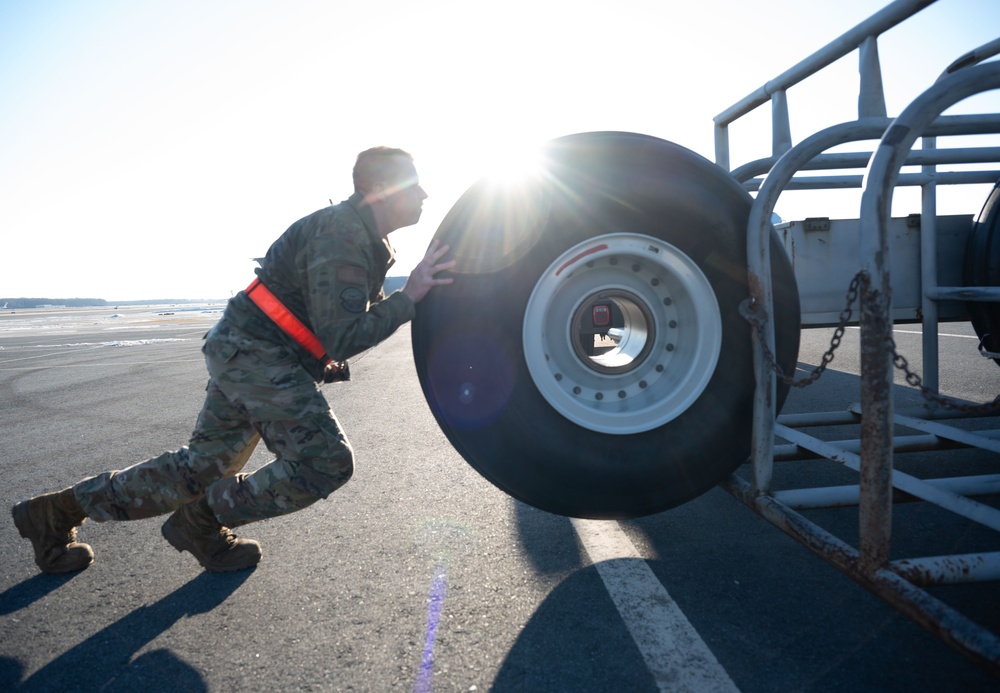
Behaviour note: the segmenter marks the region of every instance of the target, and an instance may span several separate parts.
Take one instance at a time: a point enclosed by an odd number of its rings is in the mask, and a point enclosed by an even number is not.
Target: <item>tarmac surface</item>
[[[243,527],[238,533],[262,542],[265,558],[252,572],[206,574],[188,554],[177,553],[160,537],[160,518],[123,524],[87,522],[79,533],[98,555],[90,569],[68,576],[41,575],[7,513],[0,521],[0,691],[574,691],[738,690],[747,691],[998,691],[999,681],[718,489],[668,512],[633,521],[587,524],[544,513],[513,500],[481,478],[449,445],[426,406],[414,370],[407,327],[351,363],[352,382],[322,387],[358,454],[355,478],[329,498],[295,514]],[[104,470],[122,468],[185,443],[200,407],[207,376],[199,349],[202,336],[221,315],[221,306],[184,306],[35,310],[0,313],[0,431],[2,435],[0,506],[63,487]],[[998,535],[918,503],[895,508],[894,550],[929,554],[1000,549]],[[942,327],[942,382],[947,393],[975,401],[991,400],[1000,390],[1000,368],[978,356],[970,326],[956,323]],[[857,331],[851,329],[821,384],[792,393],[784,411],[843,410],[858,399]],[[1000,585],[993,583],[935,588],[934,595],[1000,634]],[[906,456],[911,473],[997,473],[997,455],[959,450]],[[779,465],[781,480],[854,484],[852,473],[826,462]],[[857,532],[856,508],[809,513],[852,544]],[[830,329],[804,332],[800,367],[816,364],[829,341]],[[913,367],[919,368],[919,328],[901,327],[894,338]],[[270,461],[262,445],[248,462],[249,470]],[[919,402],[917,394],[901,387],[897,407]]]

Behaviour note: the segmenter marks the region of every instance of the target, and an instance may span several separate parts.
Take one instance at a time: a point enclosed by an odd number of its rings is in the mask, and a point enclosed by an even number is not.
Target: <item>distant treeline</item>
[[[386,295],[402,288],[405,284],[407,277],[386,277],[383,286],[383,290]]]
[[[152,299],[121,301],[110,301],[99,298],[42,298],[20,297],[18,298],[0,298],[0,307],[6,304],[8,310],[35,308],[42,306],[88,307],[119,306],[203,303],[223,303],[228,299]],[[386,277],[383,287],[386,294],[402,288],[406,281],[406,277]]]
[[[150,305],[173,304],[206,303],[223,303],[227,299],[150,299],[113,302],[98,298],[22,298],[0,298],[0,306],[7,305],[7,309],[24,309],[48,306],[81,307],[95,307],[129,305]]]
[[[105,306],[109,303],[103,299],[95,298],[32,298],[0,298],[0,306],[6,304],[8,309],[16,309],[35,308],[41,306],[61,306],[72,307]]]

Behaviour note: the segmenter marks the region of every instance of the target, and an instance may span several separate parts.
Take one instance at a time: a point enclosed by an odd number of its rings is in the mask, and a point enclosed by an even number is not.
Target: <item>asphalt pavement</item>
[[[239,534],[262,542],[264,559],[252,572],[206,574],[189,555],[176,552],[160,537],[160,519],[123,523],[86,523],[79,532],[98,556],[90,569],[68,576],[40,575],[7,513],[0,520],[0,690],[21,691],[573,691],[697,690],[682,665],[675,685],[665,684],[655,648],[673,648],[667,659],[704,646],[718,668],[717,689],[752,691],[998,691],[1000,682],[718,489],[673,510],[633,521],[605,524],[633,555],[594,561],[595,545],[570,520],[519,504],[481,478],[449,445],[423,401],[410,353],[409,328],[404,327],[388,341],[351,362],[352,381],[323,388],[357,453],[357,472],[341,491],[301,512],[240,528]],[[0,505],[64,487],[84,477],[137,462],[186,443],[208,379],[199,352],[202,335],[220,315],[220,305],[3,312],[0,316],[0,430],[2,438]],[[942,328],[943,376],[951,394],[977,400],[991,399],[1000,389],[1000,369],[978,357],[968,324]],[[1000,541],[959,520],[908,504],[897,512],[901,547],[926,540],[939,552],[978,542],[981,550],[1000,550]],[[791,393],[786,412],[844,408],[857,400],[856,332],[851,329],[821,385]],[[936,595],[1000,633],[1000,585],[991,583],[939,588]],[[650,590],[649,615],[666,606],[692,629],[681,638],[660,628],[643,637],[643,610],[627,607],[641,588]],[[907,465],[996,467],[996,457],[957,451],[916,457]],[[818,363],[831,331],[804,332],[802,368]],[[856,510],[812,513],[848,538],[856,528]],[[918,328],[901,327],[895,340],[914,366],[920,366]],[[843,470],[794,464],[782,474],[840,478]],[[270,461],[262,445],[248,462],[248,470]],[[647,569],[659,586],[633,578]]]

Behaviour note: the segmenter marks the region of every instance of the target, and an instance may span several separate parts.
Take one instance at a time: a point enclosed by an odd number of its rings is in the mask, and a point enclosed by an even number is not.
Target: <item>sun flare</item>
[[[544,168],[541,148],[536,145],[517,145],[498,149],[488,161],[484,173],[492,181],[505,186],[518,185],[538,177]]]

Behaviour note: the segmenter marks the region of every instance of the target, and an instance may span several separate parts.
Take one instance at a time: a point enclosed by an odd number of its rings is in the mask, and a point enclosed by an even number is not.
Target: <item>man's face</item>
[[[421,216],[423,200],[428,197],[419,184],[419,179],[412,161],[404,157],[397,157],[398,164],[392,168],[394,173],[391,180],[385,184],[383,195],[383,203],[388,223],[392,230],[399,228],[416,224]]]

